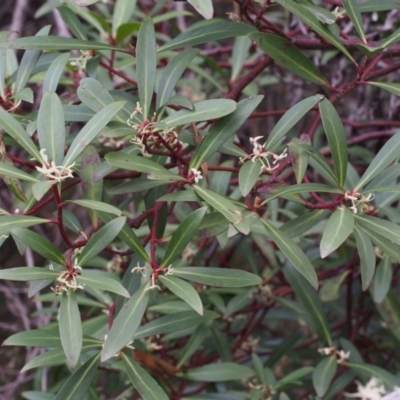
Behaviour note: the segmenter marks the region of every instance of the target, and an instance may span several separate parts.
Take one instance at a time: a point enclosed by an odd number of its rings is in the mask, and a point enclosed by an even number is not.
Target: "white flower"
[[[150,286],[149,287],[145,289],[145,291],[158,289],[160,292],[161,290],[160,286],[156,285],[155,282],[155,277],[154,272],[151,276],[151,282],[152,282]]]
[[[364,387],[360,382],[356,382],[358,390],[356,393],[346,393],[346,396],[352,398],[358,398],[361,400],[381,400],[383,399],[382,395],[386,394],[386,391],[380,380],[374,377],[369,380]]]
[[[344,350],[335,351],[338,358],[337,360],[338,364],[342,364],[348,360],[350,356],[350,351],[345,352]]]
[[[203,177],[201,173],[201,172],[194,168],[192,168],[191,171],[193,173],[193,177],[196,184],[197,182],[198,184],[199,180],[203,179]]]
[[[40,172],[49,180],[53,180],[57,182],[61,182],[68,178],[73,178],[72,169],[76,162],[67,167],[61,166],[56,166],[54,161],[48,162],[48,157],[45,153],[47,149],[41,149],[40,152],[42,159],[42,167],[35,167]]]

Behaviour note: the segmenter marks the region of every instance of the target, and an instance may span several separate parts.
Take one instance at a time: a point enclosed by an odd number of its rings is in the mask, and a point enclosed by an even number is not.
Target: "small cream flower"
[[[49,163],[46,153],[46,149],[41,149],[40,152],[42,159],[42,167],[35,167],[40,172],[49,180],[53,180],[57,182],[61,182],[68,178],[73,178],[72,169],[76,162],[67,167],[61,166],[55,166],[54,160]]]
[[[191,171],[193,173],[193,177],[196,184],[197,182],[198,184],[199,180],[203,179],[203,177],[201,173],[201,172],[194,168],[192,168]]]
[[[151,282],[152,282],[150,286],[149,287],[145,289],[145,291],[159,289],[157,290],[161,291],[161,287],[155,284],[155,281],[154,272],[151,276]]]
[[[358,398],[361,400],[381,400],[383,399],[382,395],[386,394],[386,390],[380,380],[374,377],[369,380],[364,387],[360,382],[356,381],[358,391],[355,393],[345,393],[346,396],[352,398]]]

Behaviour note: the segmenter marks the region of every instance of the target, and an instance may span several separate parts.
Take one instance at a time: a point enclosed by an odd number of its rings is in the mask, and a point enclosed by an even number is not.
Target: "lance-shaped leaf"
[[[125,223],[118,235],[121,240],[131,249],[147,262],[150,262],[150,259],[140,240],[133,230]],[[109,214],[98,212],[99,215],[102,220],[107,223],[111,221],[114,218]]]
[[[347,0],[342,0],[342,3],[344,8],[347,13],[357,32],[364,43],[367,44],[367,42],[364,30],[361,13],[359,8],[359,4],[357,1]]]
[[[193,59],[200,51],[197,49],[191,49],[178,54],[172,58],[172,59],[164,69],[160,78],[157,91],[156,108],[157,110],[162,106],[166,104],[170,98],[173,91],[178,81],[181,77],[186,68]]]
[[[115,293],[128,298],[130,297],[129,292],[122,286],[120,282],[115,279],[108,276],[104,276],[100,271],[90,270],[85,270],[77,279],[78,283]]]
[[[330,217],[326,226],[323,232],[322,238],[320,244],[320,250],[321,258],[325,258],[339,247],[348,237],[353,231],[354,225],[354,215],[348,208],[344,207],[340,207],[335,210]]]
[[[115,37],[117,30],[121,25],[130,21],[132,15],[135,9],[136,5],[136,0],[116,0],[115,5],[112,22],[112,32]]]
[[[156,75],[157,61],[156,41],[155,36],[154,26],[151,18],[147,17],[144,20],[138,33],[136,51],[136,66],[140,104],[143,111],[143,120],[146,121],[148,117],[151,103],[153,95]]]
[[[373,290],[372,292],[374,301],[379,304],[384,300],[389,291],[391,285],[393,274],[393,269],[389,257],[385,255],[377,267],[373,282]]]
[[[236,38],[234,44],[232,54],[231,65],[232,63],[230,82],[234,82],[242,71],[244,63],[248,59],[249,50],[252,44],[248,37],[241,36]]]
[[[285,386],[292,385],[298,382],[299,380],[300,379],[309,374],[313,371],[313,367],[302,367],[286,375],[281,379],[274,385],[273,386],[273,390],[280,390],[284,388]]]
[[[304,306],[304,310],[308,315],[312,323],[312,326],[318,335],[320,339],[325,341],[330,345],[332,344],[331,331],[328,324],[321,300],[316,292],[312,290],[308,282],[291,266],[285,266],[284,271],[285,276],[291,286],[303,304]]]
[[[54,60],[53,60],[48,69],[45,76],[43,83],[43,93],[50,92],[55,92],[57,88],[60,79],[67,63],[68,63],[70,55],[69,53],[64,53],[59,56]]]
[[[29,247],[34,251],[42,256],[47,259],[61,265],[65,265],[66,263],[65,258],[55,246],[47,239],[41,235],[26,229],[20,229],[12,229],[12,234]]]
[[[212,0],[187,0],[189,4],[191,4],[196,10],[199,13],[206,19],[208,20],[212,19],[214,11],[213,7]]]
[[[255,374],[254,370],[248,367],[233,363],[225,362],[214,364],[209,364],[204,366],[191,369],[181,375],[186,379],[203,382],[220,382],[236,380],[242,381],[240,380],[244,379],[249,378]]]
[[[69,367],[73,368],[77,365],[82,347],[82,330],[81,319],[75,292],[69,288],[68,291],[63,293],[61,299],[59,321],[59,328],[62,347],[65,353]]]
[[[121,230],[126,221],[126,217],[119,217],[109,222],[93,235],[83,249],[78,258],[78,264],[82,266],[89,262],[92,258],[98,255],[105,247],[111,243]]]
[[[334,377],[337,370],[337,361],[335,357],[331,356],[330,357],[326,357],[318,363],[314,369],[312,377],[313,379],[313,385],[318,396],[322,398],[330,387],[332,380]]]
[[[0,279],[15,281],[29,281],[49,279],[56,279],[60,274],[59,272],[50,270],[50,269],[42,267],[18,267],[5,269],[0,270]]]
[[[2,161],[0,161],[0,175],[6,176],[7,177],[19,179],[28,181],[33,182],[39,182],[39,180],[31,175],[17,168],[12,165]]]
[[[248,195],[254,186],[260,176],[262,164],[258,159],[253,162],[249,161],[244,164],[240,169],[239,174],[239,185],[241,193],[244,197]]]
[[[301,4],[296,2],[292,0],[276,0],[277,3],[281,5],[293,14],[299,19],[313,30],[320,36],[326,40],[333,45],[349,58],[351,61],[355,62],[354,58],[351,55],[337,37],[324,25],[311,13]]]
[[[48,328],[31,330],[17,333],[9,337],[3,342],[2,346],[16,346],[39,347],[48,348],[61,347],[61,343],[59,331],[56,327],[54,328]]]
[[[122,354],[124,365],[125,370],[130,380],[142,398],[144,400],[168,400],[169,398],[162,388],[159,385],[156,380],[149,375],[146,371],[124,353]]]
[[[42,158],[36,146],[30,137],[25,130],[15,118],[1,107],[0,108],[0,125],[4,130],[7,133],[22,147],[32,156],[37,160],[40,161]]]
[[[244,217],[243,210],[227,198],[207,189],[205,189],[196,185],[193,187],[195,191],[203,200],[222,214],[231,222],[235,225],[236,229],[237,229],[244,234],[248,234],[250,230],[249,224],[247,222]]]
[[[237,269],[208,267],[178,267],[172,269],[173,275],[185,279],[207,285],[221,287],[243,287],[257,285],[261,283],[262,279],[258,276],[249,272]]]
[[[357,215],[357,214],[353,216],[356,218],[357,224],[386,238],[395,243],[400,245],[400,226],[389,221],[384,220],[376,217],[364,215]]]
[[[278,247],[290,262],[311,284],[314,288],[318,288],[318,279],[314,268],[307,257],[303,252],[297,245],[296,243],[291,240],[289,236],[274,226],[261,219],[261,221],[264,225],[268,233],[272,239]]]
[[[60,390],[54,398],[54,400],[76,400],[84,398],[91,384],[98,367],[100,363],[100,354],[96,354],[81,366],[69,377]]]
[[[123,306],[121,310],[116,317],[105,342],[101,357],[102,361],[105,361],[112,357],[125,346],[127,345],[139,327],[141,320],[146,309],[149,297],[148,284],[146,283],[141,286],[134,294]]]
[[[217,313],[210,311],[205,311],[203,316],[191,310],[176,313],[168,315],[155,319],[139,328],[133,336],[133,339],[138,339],[182,330],[201,324],[219,317]]]
[[[393,375],[382,368],[374,365],[363,363],[356,363],[346,363],[346,367],[351,369],[358,373],[365,374],[372,378],[373,377],[379,379],[384,385],[388,390],[394,390],[398,385],[398,378]]]
[[[235,111],[228,115],[220,119],[208,133],[198,147],[195,152],[190,162],[190,168],[199,169],[201,165],[220,149],[226,143],[231,140],[235,133],[248,118],[262,100],[264,96],[259,95],[259,96],[252,97],[245,99],[238,103]]]
[[[193,46],[204,43],[240,36],[244,36],[251,32],[255,32],[255,28],[247,24],[228,21],[220,21],[218,22],[212,22],[204,24],[200,27],[187,30],[166,44],[160,47],[158,51],[161,52],[188,46]]]
[[[271,58],[285,69],[290,71],[302,78],[311,82],[324,85],[328,85],[329,84],[328,80],[324,77],[315,65],[292,43],[288,40],[277,35],[261,33],[251,33],[247,36],[252,40]]]
[[[159,176],[164,176],[169,179],[178,181],[181,180],[185,180],[185,179],[174,173],[165,168],[159,164],[155,162],[140,156],[137,156],[120,152],[112,152],[105,155],[108,164],[123,169],[135,171],[143,173],[151,174]]]
[[[86,37],[85,29],[76,15],[69,7],[65,6],[59,6],[61,7],[57,7],[57,9],[61,16],[63,20],[66,24],[68,27],[76,37],[77,38],[83,40],[87,40],[87,35]]]
[[[329,215],[329,210],[315,210],[306,213],[300,216],[289,221],[279,228],[290,237],[295,237],[301,235],[310,229],[314,226],[320,221]]]
[[[75,50],[112,50],[125,52],[126,49],[117,47],[104,43],[93,41],[89,41],[57,36],[48,36],[38,37],[34,36],[32,37],[25,37],[12,40],[6,42],[0,43],[0,48],[35,50],[52,51]]]
[[[121,101],[110,104],[105,107],[91,118],[89,122],[83,127],[73,141],[64,159],[63,164],[66,167],[70,166],[86,147],[100,132],[120,109],[124,106],[125,102]]]
[[[174,262],[177,257],[181,255],[183,251],[187,246],[195,235],[198,229],[207,209],[208,208],[204,207],[193,212],[183,220],[172,236],[172,237],[168,245],[162,262],[160,267],[166,267]]]
[[[183,109],[174,113],[162,120],[162,123],[169,127],[176,127],[197,122],[208,121],[225,116],[233,112],[236,108],[236,102],[229,99],[213,99],[211,100],[205,100],[194,104],[192,110]]]
[[[397,340],[400,340],[400,302],[396,293],[394,290],[390,290],[384,299],[380,304],[377,304],[377,308],[386,326],[390,330]]]
[[[87,208],[91,209],[105,212],[119,216],[121,216],[122,212],[120,209],[111,205],[110,204],[99,201],[93,200],[67,200],[66,203],[73,203],[81,206]]]
[[[65,131],[64,111],[60,100],[57,94],[53,92],[46,92],[43,96],[39,110],[37,124],[37,130],[39,142],[41,149],[46,149],[46,153],[51,161],[54,161],[56,165],[61,165],[64,155]]]
[[[299,139],[297,138],[293,138],[288,145],[288,149],[289,155],[294,171],[296,177],[296,181],[299,185],[302,182],[307,170],[309,159],[309,154],[300,146],[297,144],[306,144],[311,145],[311,141],[310,137],[306,134],[302,134]]]
[[[364,186],[382,171],[386,168],[399,156],[400,152],[400,131],[399,131],[387,141],[369,165],[367,169],[354,189],[354,191],[357,191]]]
[[[8,235],[12,229],[21,228],[26,228],[31,226],[48,222],[48,220],[31,216],[9,215],[1,216],[0,217],[0,236],[4,235]]]
[[[273,149],[274,146],[279,143],[283,136],[308,112],[325,97],[321,95],[316,95],[311,97],[304,99],[289,109],[281,118],[275,126],[269,135],[267,140],[265,144],[265,148],[269,150]]]
[[[356,224],[354,227],[354,234],[356,241],[357,248],[360,259],[361,274],[362,286],[362,290],[365,291],[369,286],[373,278],[375,270],[376,261],[376,257],[373,245],[367,233],[359,228]]]
[[[340,188],[343,188],[347,171],[347,145],[345,131],[341,120],[335,108],[330,101],[325,98],[319,103],[319,106],[322,122],[329,145],[334,163],[335,172]]]
[[[400,84],[395,83],[391,82],[375,82],[369,81],[368,84],[378,87],[398,96],[400,96]]]
[[[173,276],[164,275],[159,277],[160,282],[161,282],[174,294],[182,299],[192,307],[198,314],[203,315],[203,307],[202,302],[198,293],[193,287],[192,285],[181,279]]]

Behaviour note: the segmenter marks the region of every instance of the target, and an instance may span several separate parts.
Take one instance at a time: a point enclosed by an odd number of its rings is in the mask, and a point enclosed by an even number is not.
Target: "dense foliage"
[[[400,387],[400,293],[399,276],[400,250],[400,163],[399,101],[400,31],[396,25],[400,4],[394,0],[319,0],[240,0],[230,1],[190,0],[184,2],[116,0],[48,0],[37,11],[36,16],[59,15],[58,22],[69,28],[71,37],[52,35],[51,26],[43,26],[35,36],[14,38],[12,31],[0,32],[0,173],[5,184],[1,191],[0,228],[2,251],[19,251],[24,265],[5,263],[0,271],[2,282],[23,281],[8,287],[22,289],[30,320],[2,344],[33,348],[22,372],[28,377],[24,399],[134,399],[157,400],[254,399],[382,399]]]

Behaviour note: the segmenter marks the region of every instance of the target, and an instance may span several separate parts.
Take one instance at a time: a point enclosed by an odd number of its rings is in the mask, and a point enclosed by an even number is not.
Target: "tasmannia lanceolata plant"
[[[343,1],[245,0],[228,1],[188,0],[186,9],[182,2],[126,0],[106,1],[55,0],[46,2],[36,13],[42,17],[55,10],[70,30],[71,37],[51,36],[51,26],[42,27],[35,36],[10,39],[8,30],[0,35],[0,126],[2,130],[0,172],[4,182],[0,220],[1,250],[16,248],[26,260],[26,266],[2,265],[0,279],[29,282],[26,296],[38,310],[31,318],[33,329],[13,334],[2,345],[44,349],[20,367],[25,374],[34,372],[25,399],[143,399],[147,400],[264,399],[399,399],[400,373],[400,290],[399,279],[400,247],[400,163],[399,103],[400,5],[394,0]]]

